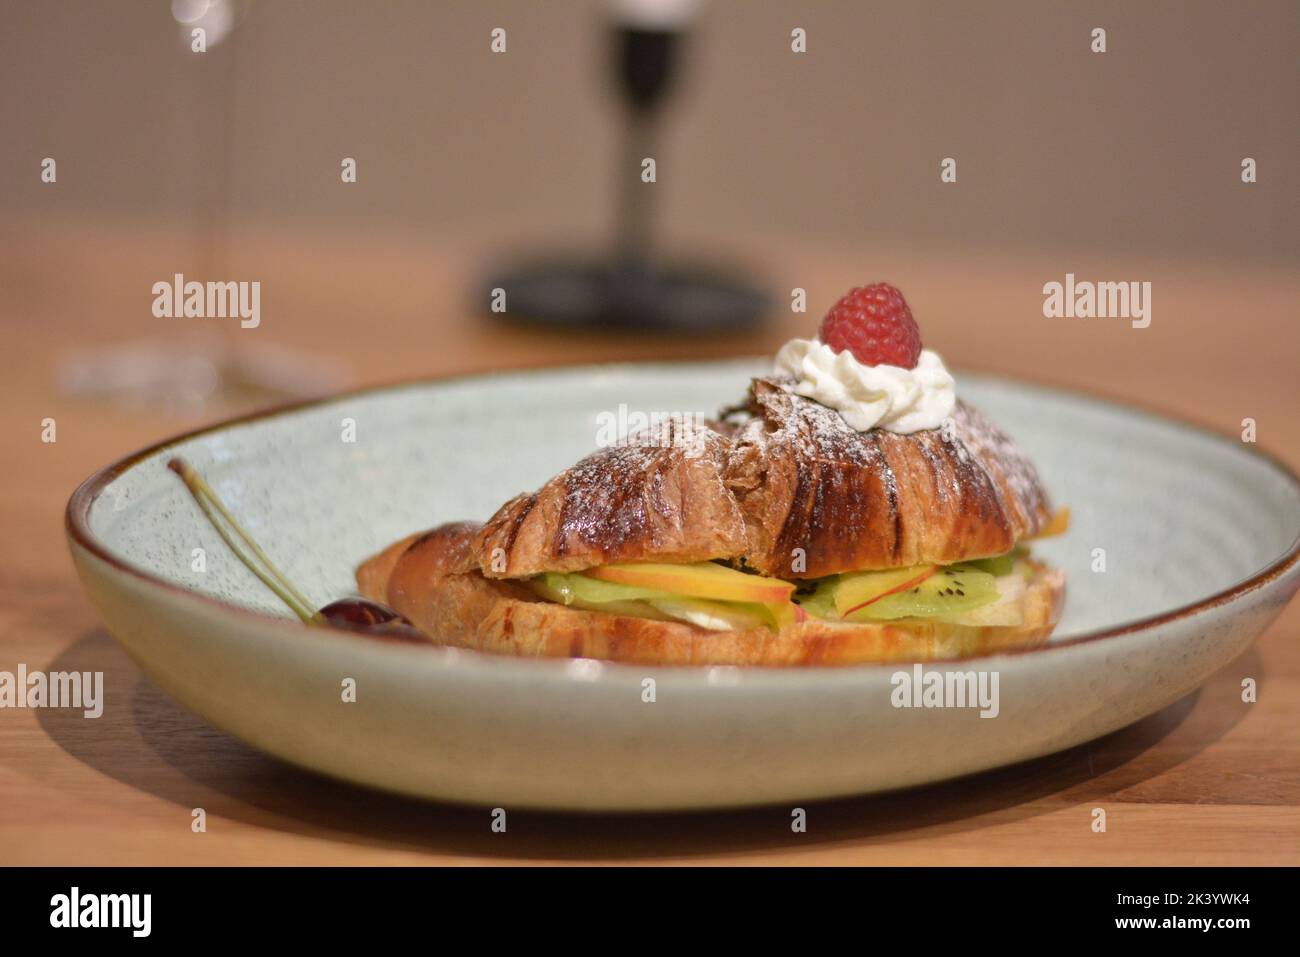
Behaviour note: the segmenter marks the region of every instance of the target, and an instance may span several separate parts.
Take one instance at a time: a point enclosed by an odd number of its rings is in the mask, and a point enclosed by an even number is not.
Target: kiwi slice
[[[577,573],[546,572],[532,580],[534,589],[550,600],[566,605],[575,604],[587,605],[672,597],[671,593],[657,589],[608,582]]]
[[[1010,574],[1015,564],[1016,556],[1009,554],[970,561],[965,564],[977,570],[999,577]]]
[[[569,580],[578,576],[555,573],[544,573],[527,582],[540,597],[561,605],[587,610],[602,611],[609,614],[671,621],[671,616],[659,611],[646,600],[630,597],[609,597],[608,593],[595,592],[604,600],[596,601],[584,599],[577,591],[587,594],[580,584],[576,590]],[[599,585],[606,583],[594,582]]]
[[[861,608],[846,617],[846,621],[867,621],[917,617],[925,618],[948,617],[961,614],[994,602],[1001,597],[993,575],[967,564],[946,566],[910,590],[888,595]]]
[[[814,618],[830,621],[838,621],[839,617],[835,600],[835,592],[838,581],[835,577],[821,580],[811,592],[797,592],[793,597],[794,602],[801,606],[808,615]]]
[[[794,619],[795,609],[790,603],[758,603],[719,601],[681,595],[657,589],[603,581],[578,573],[547,572],[530,579],[529,584],[539,596],[556,603],[585,610],[601,611],[611,614],[660,620],[680,620],[713,630],[741,629],[762,626],[778,629]]]
[[[967,561],[961,563],[989,573],[996,577],[1001,577],[1012,573],[1021,560],[1028,556],[1029,550],[1025,545],[1017,545],[1009,552],[1003,555]]]

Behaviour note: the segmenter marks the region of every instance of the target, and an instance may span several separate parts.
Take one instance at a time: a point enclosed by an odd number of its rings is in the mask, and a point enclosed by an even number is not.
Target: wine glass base
[[[123,344],[76,351],[61,357],[56,374],[60,393],[73,398],[148,407],[173,414],[188,415],[225,407],[304,400],[323,396],[348,385],[352,377],[346,363],[283,346],[262,343],[255,348],[234,349],[219,343],[205,346],[149,340],[135,340]]]
[[[480,301],[488,304],[491,311],[502,318],[538,326],[591,329],[615,332],[659,332],[702,333],[751,330],[762,323],[771,301],[765,293],[739,280],[716,272],[681,269],[660,271],[638,266],[572,261],[552,261],[497,274],[485,281]]]

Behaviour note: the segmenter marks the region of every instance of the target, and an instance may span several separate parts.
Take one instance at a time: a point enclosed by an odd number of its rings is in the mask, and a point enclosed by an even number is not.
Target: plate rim
[[[107,485],[145,459],[173,447],[214,432],[352,399],[423,386],[567,373],[620,372],[659,367],[736,365],[765,360],[765,356],[735,356],[709,359],[630,361],[531,366],[399,379],[318,397],[270,405],[176,434],[128,454],[95,471],[78,485],[68,500],[64,514],[65,534],[73,543],[118,572],[182,598],[197,601],[222,612],[253,619],[264,625],[300,629],[299,623],[240,606],[166,580],[117,556],[90,528],[90,510]],[[928,666],[998,657],[1046,653],[1128,635],[1199,615],[1269,584],[1300,562],[1300,533],[1288,548],[1262,569],[1235,584],[1196,601],[1164,612],[1060,640],[1024,648],[1005,649],[989,654],[926,660]],[[1248,449],[1228,436],[1183,415],[1145,404],[1135,404],[1117,397],[1033,379],[971,369],[971,374],[986,380],[1053,392],[1166,421],[1232,447],[1234,451],[1265,460],[1289,482],[1300,500],[1300,474],[1274,454],[1256,447]],[[825,670],[840,672],[898,666],[899,662],[866,662],[852,665],[761,668],[752,670],[802,673]],[[562,667],[572,659],[518,658],[539,667]],[[484,658],[508,657],[457,647],[456,651]],[[370,637],[360,629],[336,627],[337,634]],[[706,671],[702,666],[682,665],[671,670]],[[607,667],[629,667],[619,662],[601,661]],[[383,643],[371,641],[367,644],[377,650]]]

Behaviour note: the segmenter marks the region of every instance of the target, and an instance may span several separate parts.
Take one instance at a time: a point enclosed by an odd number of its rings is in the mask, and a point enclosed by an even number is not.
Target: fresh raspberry
[[[888,283],[878,282],[852,290],[835,304],[824,318],[819,331],[819,339],[837,353],[849,350],[859,362],[869,366],[888,365],[911,369],[916,366],[922,347],[918,328],[900,291]]]

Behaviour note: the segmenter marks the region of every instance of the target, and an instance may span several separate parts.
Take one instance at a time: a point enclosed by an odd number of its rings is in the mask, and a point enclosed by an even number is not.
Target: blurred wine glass
[[[543,325],[637,331],[709,332],[750,328],[761,319],[768,305],[768,297],[745,281],[709,267],[692,263],[664,266],[655,252],[653,239],[654,191],[641,178],[643,160],[653,158],[665,100],[678,79],[684,49],[700,7],[698,0],[614,0],[607,7],[613,79],[621,101],[623,117],[623,145],[617,180],[618,192],[616,234],[611,254],[598,260],[547,258],[515,265],[489,275],[479,301],[490,303],[497,288],[505,291],[507,318]]]
[[[74,351],[62,357],[57,373],[57,386],[66,394],[89,399],[106,399],[183,415],[200,414],[222,405],[316,397],[338,389],[348,381],[347,364],[241,336],[239,321],[222,320],[198,335],[202,342],[150,339],[135,340],[116,346]],[[178,42],[191,50],[196,30],[203,30],[204,60],[195,62],[196,109],[211,119],[199,126],[212,141],[204,144],[205,167],[194,171],[197,215],[195,222],[196,258],[204,274],[196,279],[225,281],[237,278],[229,276],[230,188],[235,110],[234,81],[240,32],[252,9],[252,0],[171,0],[170,14],[178,30]]]

